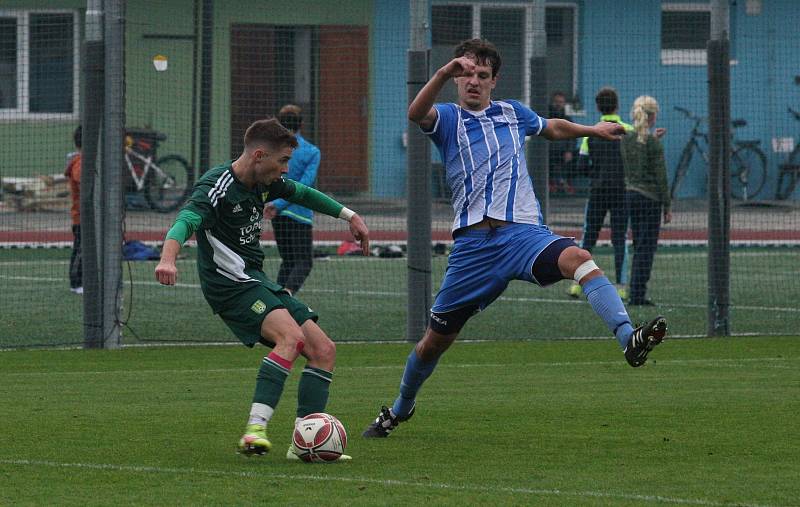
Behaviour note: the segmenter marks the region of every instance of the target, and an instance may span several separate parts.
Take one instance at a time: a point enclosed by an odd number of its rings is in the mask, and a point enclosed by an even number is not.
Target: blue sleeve
[[[540,135],[547,125],[547,120],[541,117],[534,111],[518,102],[514,101],[513,105],[519,121],[520,125],[524,130],[526,136],[536,135]]]
[[[297,181],[309,187],[313,187],[316,179],[321,157],[319,149],[315,148],[308,153],[304,162],[304,169],[301,177]]]
[[[433,108],[437,111],[437,117],[433,125],[430,130],[422,129],[423,133],[429,136],[434,143],[438,146],[444,145],[446,141],[453,133],[457,121],[457,110],[455,104],[440,104],[436,103]]]

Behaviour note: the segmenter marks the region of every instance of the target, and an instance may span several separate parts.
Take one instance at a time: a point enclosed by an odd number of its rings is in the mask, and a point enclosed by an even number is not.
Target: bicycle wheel
[[[674,202],[676,194],[682,180],[688,171],[692,156],[692,151],[693,149],[691,141],[684,149],[677,165],[670,188],[670,200]]]
[[[758,195],[763,188],[766,181],[766,157],[760,149],[754,146],[746,145],[735,149],[731,158],[731,194],[735,199],[747,200],[751,199]]]
[[[787,163],[779,167],[779,173],[776,191],[776,199],[783,200],[788,199],[793,193],[797,185],[798,179],[800,176],[800,146],[798,146],[790,155]]]
[[[144,187],[145,198],[154,210],[164,213],[172,211],[181,206],[188,196],[194,182],[193,173],[187,161],[178,155],[169,155],[161,158],[149,168]]]

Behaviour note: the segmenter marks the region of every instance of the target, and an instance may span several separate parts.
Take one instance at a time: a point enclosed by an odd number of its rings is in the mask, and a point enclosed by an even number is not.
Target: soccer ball
[[[295,452],[304,462],[329,462],[337,460],[343,454],[347,444],[347,436],[344,427],[340,421],[332,415],[324,413],[314,413],[305,417],[296,424],[293,437]]]

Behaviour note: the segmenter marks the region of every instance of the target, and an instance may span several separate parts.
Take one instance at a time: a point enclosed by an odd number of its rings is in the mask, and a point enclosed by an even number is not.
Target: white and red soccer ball
[[[325,413],[314,413],[303,418],[296,424],[293,437],[295,452],[304,462],[328,462],[335,461],[341,457],[347,445],[347,435],[343,425],[336,417]]]

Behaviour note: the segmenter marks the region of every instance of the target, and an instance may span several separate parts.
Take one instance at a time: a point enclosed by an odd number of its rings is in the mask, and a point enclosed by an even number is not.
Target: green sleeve
[[[670,210],[671,205],[669,188],[667,178],[667,174],[663,147],[660,141],[652,136],[652,162],[656,179],[657,194],[665,212]]]
[[[179,212],[173,225],[168,232],[165,239],[172,239],[183,245],[192,235],[195,231],[199,229],[202,222],[202,217],[198,214],[190,210],[184,209]]]
[[[340,213],[344,206],[324,193],[295,181],[293,183],[295,187],[295,192],[290,196],[286,197],[286,200],[332,217],[339,218]]]

